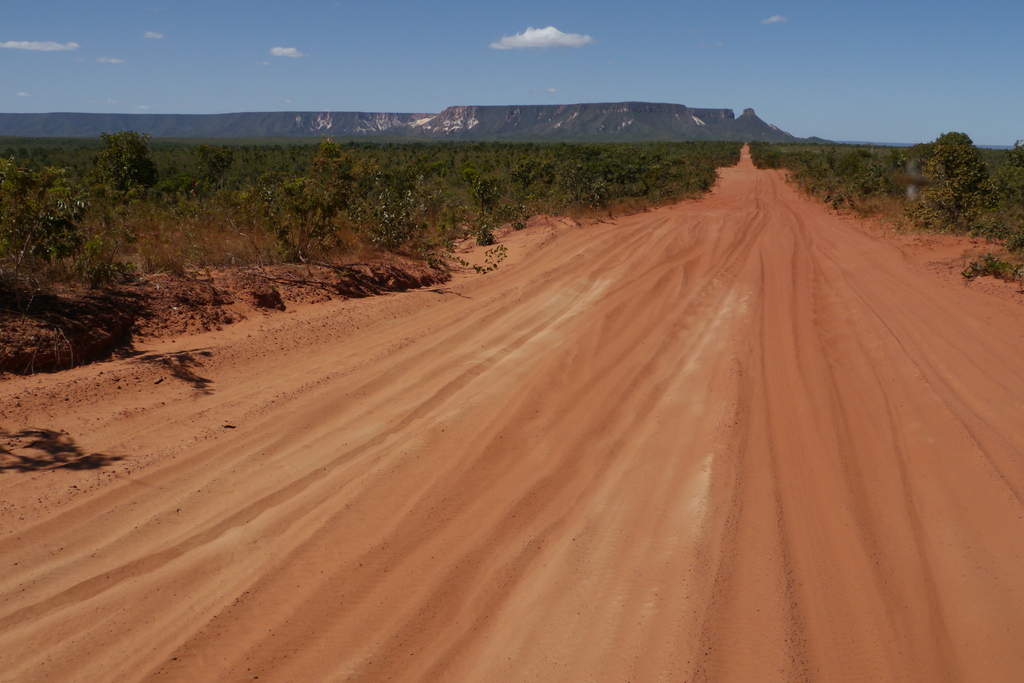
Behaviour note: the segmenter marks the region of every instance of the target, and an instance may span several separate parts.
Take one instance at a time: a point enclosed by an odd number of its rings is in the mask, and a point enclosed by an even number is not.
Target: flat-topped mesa
[[[448,139],[507,139],[569,141],[576,140],[615,140],[628,141],[651,140],[688,140],[739,139],[730,128],[736,117],[731,109],[691,108],[681,104],[634,102],[542,105],[474,106],[450,107],[436,116],[414,126],[413,134],[419,136],[442,136]]]
[[[706,121],[711,120],[731,121],[736,119],[732,109],[687,108],[690,114]]]
[[[793,136],[760,120],[749,107],[737,118],[732,109],[694,108],[679,104],[629,101],[625,102],[536,105],[478,106],[452,106],[439,113],[335,112],[248,112],[200,115],[51,113],[47,114],[0,114],[0,136],[35,137],[93,137],[128,129],[156,137],[201,138],[316,137],[327,135],[337,138],[377,138],[423,140],[630,141],[733,140],[792,141]]]
[[[292,113],[294,124],[290,129],[281,129],[272,122],[274,117],[273,113],[264,115],[269,119],[262,124],[267,128],[288,136],[317,135],[370,135],[386,133],[395,129],[403,130],[409,128],[416,120],[432,116],[431,114],[413,114],[366,112],[320,112],[316,113]]]

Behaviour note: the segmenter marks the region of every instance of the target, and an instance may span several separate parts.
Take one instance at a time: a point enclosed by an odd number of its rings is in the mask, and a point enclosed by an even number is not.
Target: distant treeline
[[[878,213],[903,219],[918,228],[985,238],[993,244],[992,252],[963,271],[967,278],[988,274],[1018,280],[1024,279],[1024,144],[1019,142],[1009,150],[979,149],[964,133],[950,132],[932,142],[908,147],[886,147],[866,145],[822,145],[751,143],[752,158],[759,168],[785,168],[804,189],[836,208],[850,209],[866,214]]]
[[[737,162],[741,143],[725,142],[550,144],[512,143],[335,143],[326,138],[318,144],[221,144],[157,141],[133,132],[119,132],[94,140],[44,140],[0,139],[0,285],[23,286],[64,279],[101,283],[129,279],[141,272],[168,270],[182,273],[206,267],[279,261],[307,261],[375,251],[394,251],[436,260],[459,238],[470,236],[482,244],[493,242],[493,230],[502,225],[522,227],[529,216],[540,213],[581,215],[638,210],[702,193],[713,185],[718,167]]]

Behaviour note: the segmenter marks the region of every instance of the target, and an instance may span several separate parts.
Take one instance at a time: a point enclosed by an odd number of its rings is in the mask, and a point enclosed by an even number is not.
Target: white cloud
[[[96,61],[101,63],[118,64],[123,64],[127,62],[122,59],[102,56],[96,58]]]
[[[18,92],[15,96],[22,97],[31,97],[31,94],[26,92]]]
[[[306,55],[293,47],[274,47],[268,52],[271,56],[295,58],[305,57]]]
[[[80,45],[74,42],[70,42],[62,44],[52,41],[46,41],[42,42],[36,41],[7,41],[5,42],[0,42],[0,48],[31,50],[36,51],[66,51],[78,49]]]
[[[766,25],[769,24],[779,23],[788,21],[788,18],[780,15],[774,15],[770,17],[761,21],[761,23]]]
[[[133,107],[133,109],[143,111],[148,110],[151,108],[149,106],[145,105],[140,105]]]
[[[578,48],[595,41],[588,35],[564,33],[552,26],[540,29],[528,28],[522,33],[511,36],[505,36],[498,41],[492,43],[488,46],[493,49],[518,49],[564,47],[573,47]]]
[[[543,89],[535,88],[530,92],[537,93],[542,93],[554,94],[560,91],[556,88],[551,88]]]
[[[152,31],[146,31],[143,35],[144,38],[149,39],[163,39],[164,35],[160,33]]]

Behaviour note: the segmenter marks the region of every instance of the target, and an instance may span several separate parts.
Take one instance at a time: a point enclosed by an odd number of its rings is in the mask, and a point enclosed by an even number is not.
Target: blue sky
[[[968,133],[978,144],[1007,145],[1024,138],[1024,3],[999,0],[975,5],[913,1],[811,2],[791,0],[704,0],[700,2],[571,2],[520,0],[506,3],[318,0],[291,2],[252,0],[91,0],[8,1],[0,14],[0,112],[92,112],[217,113],[239,111],[384,111],[434,113],[448,106],[627,101],[671,102],[696,107],[755,108],[761,118],[799,136],[886,142],[926,142],[951,129]],[[526,33],[552,26],[558,33]]]

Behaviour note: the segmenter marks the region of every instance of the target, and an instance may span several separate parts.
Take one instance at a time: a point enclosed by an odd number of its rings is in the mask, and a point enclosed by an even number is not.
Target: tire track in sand
[[[303,339],[302,353],[281,351],[281,337],[247,342],[247,355],[232,366],[229,347],[208,367],[211,391],[149,406],[119,435],[114,424],[84,438],[98,451],[141,449],[153,463],[132,479],[117,479],[0,535],[0,678],[15,680],[572,680],[1015,680],[1024,674],[1024,469],[1022,324],[1018,307],[931,280],[908,268],[898,253],[797,195],[776,172],[756,172],[745,157],[707,198],[605,224],[560,232],[528,260],[451,288],[452,294],[332,341],[329,324],[300,316],[275,328]],[[50,475],[0,478],[4,496],[43,496]],[[54,407],[45,404],[25,425],[53,425]],[[236,431],[214,431],[218,412],[238,416]],[[357,303],[361,311],[390,310],[384,301]],[[288,358],[253,371],[251,358]],[[96,379],[86,368],[74,376],[85,385]]]

